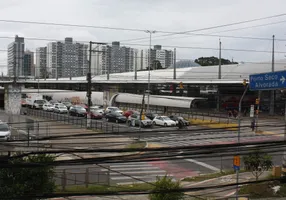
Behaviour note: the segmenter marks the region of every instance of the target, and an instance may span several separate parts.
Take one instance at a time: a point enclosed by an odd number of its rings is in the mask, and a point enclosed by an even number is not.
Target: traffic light
[[[181,89],[185,88],[184,87],[182,82],[180,82],[179,87]]]
[[[256,105],[259,105],[260,103],[260,99],[258,97],[255,102]]]

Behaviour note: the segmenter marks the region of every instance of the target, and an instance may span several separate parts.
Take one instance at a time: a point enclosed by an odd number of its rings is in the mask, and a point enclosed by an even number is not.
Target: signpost
[[[240,156],[234,156],[233,163],[233,165],[234,169],[238,171],[239,169],[240,171]]]
[[[271,72],[267,73],[255,74],[249,76],[249,82],[250,90],[254,90],[252,91],[259,90],[272,90],[281,89],[286,87],[286,71],[279,71],[275,72]]]
[[[282,89],[286,89],[286,71],[277,71],[275,72],[264,73],[258,74],[254,74],[249,76],[249,82],[250,90],[254,91],[259,90],[257,91],[266,90],[271,90]],[[284,140],[286,140],[286,110],[284,111],[285,128],[284,133]],[[286,167],[286,156],[283,156],[283,168]],[[257,105],[259,105],[260,97],[256,100]],[[286,109],[286,100],[285,102],[285,108]],[[284,154],[285,155],[286,155],[285,151]]]

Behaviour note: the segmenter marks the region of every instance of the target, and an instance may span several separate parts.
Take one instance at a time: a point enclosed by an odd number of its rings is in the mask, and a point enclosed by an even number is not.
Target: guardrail
[[[63,192],[64,190],[65,192],[66,187],[71,186],[84,186],[87,188],[91,185],[110,185],[110,172],[109,170],[105,171],[101,171],[100,168],[98,168],[88,167],[84,169],[82,168],[73,168],[59,169],[55,169],[55,173],[54,178],[56,185],[60,186]]]

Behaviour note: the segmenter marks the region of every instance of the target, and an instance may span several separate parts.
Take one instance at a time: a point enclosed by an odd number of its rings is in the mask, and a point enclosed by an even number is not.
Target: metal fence
[[[60,186],[63,191],[69,186],[83,186],[88,187],[91,185],[110,185],[110,174],[109,170],[103,171],[100,170],[100,168],[92,167],[89,167],[85,168],[77,168],[57,169],[55,171],[55,177],[54,177],[56,185]]]
[[[44,111],[42,110],[26,109],[25,111],[26,115],[31,116],[33,116],[39,118],[49,119],[56,122],[60,122],[66,124],[70,124],[78,126],[81,128],[87,128],[87,126],[88,120],[84,117],[79,117],[71,116],[67,114],[62,114]],[[95,120],[91,119],[90,125],[90,129],[91,129],[103,132],[111,132],[113,133],[120,132],[120,128],[119,124],[112,123],[108,123],[103,120]]]

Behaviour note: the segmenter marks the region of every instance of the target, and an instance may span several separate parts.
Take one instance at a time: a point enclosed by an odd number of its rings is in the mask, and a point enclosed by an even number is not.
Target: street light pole
[[[150,35],[149,42],[149,56],[148,61],[149,59],[148,66],[148,89],[147,104],[147,112],[151,111],[150,110],[149,101],[150,103],[150,76],[151,60],[151,46],[152,34],[157,32],[155,30],[151,31],[152,30],[148,30],[144,32],[151,34]]]
[[[238,142],[237,151],[237,155],[239,156],[240,147],[239,149],[240,142],[240,138],[241,126],[241,115],[242,105],[242,101],[248,89],[249,85],[250,84],[247,84],[244,91],[243,95],[242,95],[240,100],[239,103],[238,121],[238,133],[237,144]],[[236,199],[238,200],[239,183],[239,169],[236,169]]]

